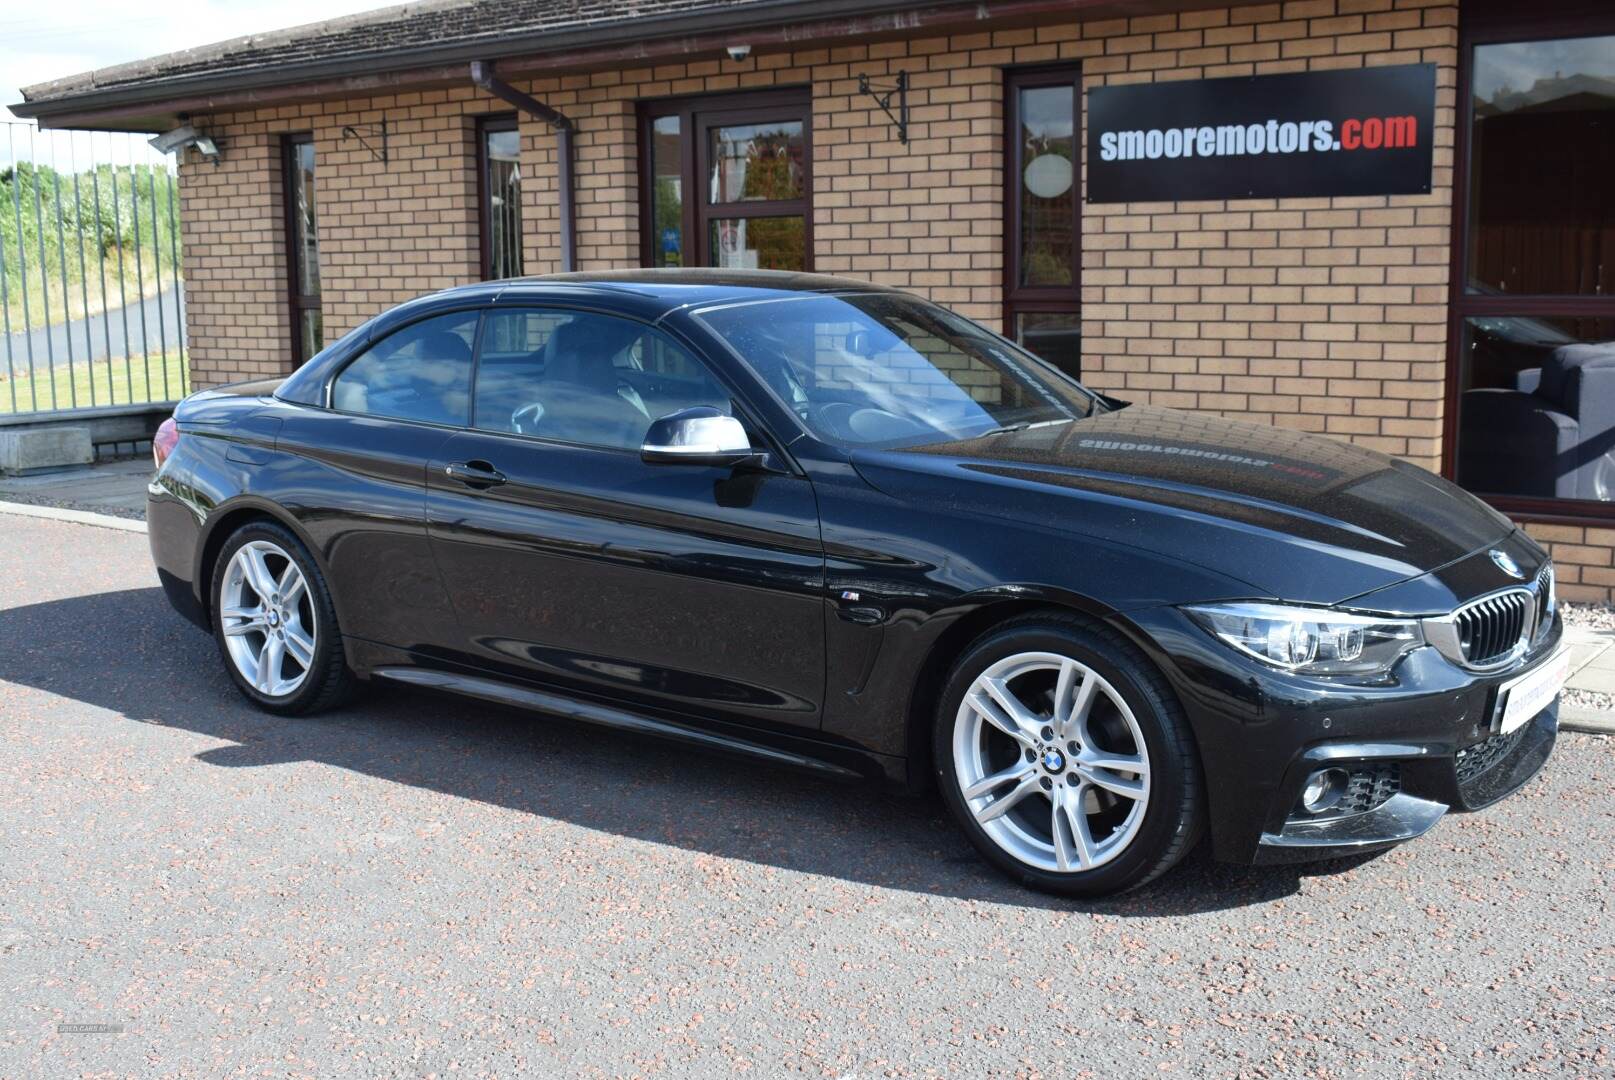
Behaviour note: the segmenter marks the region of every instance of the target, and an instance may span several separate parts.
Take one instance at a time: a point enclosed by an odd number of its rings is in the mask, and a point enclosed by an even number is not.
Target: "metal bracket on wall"
[[[868,75],[860,74],[858,82],[859,93],[872,97],[878,106],[896,126],[900,143],[906,145],[908,141],[909,110],[907,97],[908,81],[906,71],[898,71],[894,83],[874,83]],[[895,97],[897,105],[895,113],[892,106]]]
[[[386,165],[389,161],[388,129],[384,118],[379,124],[368,124],[346,125],[341,129],[341,136],[345,139],[350,137],[358,140],[373,156],[377,160]],[[379,146],[371,142],[372,139],[378,140]]]

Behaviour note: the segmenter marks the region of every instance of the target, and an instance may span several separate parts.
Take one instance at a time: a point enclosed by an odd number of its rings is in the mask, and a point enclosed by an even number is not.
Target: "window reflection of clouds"
[[[1021,123],[1029,137],[1045,139],[1070,139],[1074,133],[1074,119],[1072,106],[1073,90],[1067,86],[1028,89],[1023,93],[1021,103]]]
[[[1579,75],[1615,80],[1615,36],[1485,45],[1477,47],[1474,77],[1474,94],[1477,99],[1490,102],[1501,93],[1530,91],[1538,82],[1572,78]]]

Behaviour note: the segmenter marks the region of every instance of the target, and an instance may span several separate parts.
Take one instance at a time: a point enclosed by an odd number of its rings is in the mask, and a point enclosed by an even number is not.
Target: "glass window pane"
[[[730,412],[730,396],[699,361],[679,345],[643,324],[604,315],[530,309],[492,313],[483,334],[476,387],[475,426],[481,429],[515,433],[580,445],[638,450],[652,419],[685,408],[706,404]]]
[[[1477,294],[1609,295],[1615,288],[1615,129],[1615,36],[1477,46],[1475,50],[1468,289]]]
[[[487,200],[489,276],[495,279],[521,276],[523,268],[521,209],[520,133],[516,130],[487,130],[483,132],[486,169],[484,181]]]
[[[1075,124],[1075,90],[1069,85],[1022,89],[1018,103],[1019,125],[1018,167],[1020,174],[1020,284],[1030,286],[1072,286],[1078,226],[1073,190],[1076,177]]]
[[[291,173],[295,242],[296,276],[301,294],[316,297],[320,292],[320,284],[315,173],[315,149],[312,142],[292,143],[293,166]]]
[[[472,348],[478,322],[477,312],[457,312],[413,323],[382,340],[347,366],[333,385],[332,404],[339,411],[464,426],[469,418]]]
[[[711,131],[710,203],[717,204],[747,201],[800,199],[805,196],[803,124],[799,121],[781,121],[717,128]]]
[[[1501,316],[1466,319],[1462,339],[1456,473],[1459,484],[1481,494],[1615,501],[1615,319]]]
[[[668,116],[655,119],[651,126],[651,145],[653,188],[651,265],[660,267],[685,266],[683,227],[683,209],[681,116]]]
[[[300,314],[300,331],[301,355],[303,359],[311,358],[323,348],[323,323],[321,309],[303,310]]]
[[[805,219],[799,215],[780,217],[715,219],[709,225],[709,239],[712,266],[731,269],[757,269],[799,271],[805,269]]]
[[[802,294],[788,299],[718,308],[697,315],[821,438],[840,445],[920,445],[976,437],[998,427],[1048,424],[1050,429],[1087,415],[1092,403],[1085,393],[967,320],[910,296],[879,294],[832,296]]]
[[[1040,313],[1020,313],[1016,320],[1016,340],[1029,351],[1052,364],[1073,378],[1080,379],[1081,341],[1081,319],[1077,313]]]

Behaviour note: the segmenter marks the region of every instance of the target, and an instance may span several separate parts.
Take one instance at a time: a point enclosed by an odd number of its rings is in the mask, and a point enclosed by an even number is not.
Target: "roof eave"
[[[941,5],[913,0],[777,0],[700,12],[638,17],[630,20],[466,42],[356,54],[313,62],[266,67],[260,70],[209,72],[68,93],[9,106],[15,115],[38,120],[43,126],[60,117],[86,122],[101,114],[110,119],[144,112],[161,113],[171,103],[326,81],[392,76],[481,60],[559,53],[631,42],[644,43],[647,58],[655,58],[652,43],[700,35],[741,32],[798,23],[887,15]],[[976,3],[967,7],[981,14],[993,5]]]
[[[157,131],[172,125],[178,114],[211,112],[468,83],[470,61],[519,59],[510,73],[529,77],[539,71],[583,71],[595,67],[667,60],[685,56],[720,54],[724,46],[742,41],[756,48],[791,48],[858,39],[873,40],[923,33],[948,34],[975,27],[1003,27],[1109,16],[1122,17],[1225,6],[1225,0],[803,0],[774,0],[746,5],[442,45],[352,55],[309,63],[191,75],[71,93],[11,106],[17,115],[38,120],[42,126]]]

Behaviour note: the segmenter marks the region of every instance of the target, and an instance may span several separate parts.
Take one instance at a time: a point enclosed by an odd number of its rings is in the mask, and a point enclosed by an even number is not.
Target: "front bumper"
[[[1499,686],[1548,661],[1560,644],[1563,626],[1557,620],[1518,668],[1484,676],[1462,670],[1428,647],[1406,656],[1386,679],[1375,683],[1296,678],[1242,657],[1211,638],[1174,608],[1135,613],[1129,620],[1175,687],[1195,734],[1206,776],[1213,852],[1222,860],[1250,863],[1286,862],[1339,857],[1388,848],[1423,834],[1447,812],[1478,810],[1517,790],[1541,769],[1556,742],[1558,723],[1557,699],[1512,734],[1494,735]],[[1323,768],[1339,768],[1352,779],[1341,809],[1317,816],[1300,811],[1300,796],[1309,776]]]
[[[1445,745],[1327,743],[1307,750],[1297,758],[1297,779],[1280,789],[1299,791],[1309,775],[1317,768],[1338,767],[1350,772],[1368,766],[1380,773],[1394,768],[1395,790],[1370,808],[1356,812],[1318,817],[1295,814],[1292,800],[1277,831],[1263,830],[1254,860],[1262,864],[1338,857],[1384,849],[1420,836],[1434,826],[1449,809],[1477,810],[1512,793],[1532,778],[1544,765],[1557,739],[1557,700],[1514,733],[1493,736],[1445,757]]]

